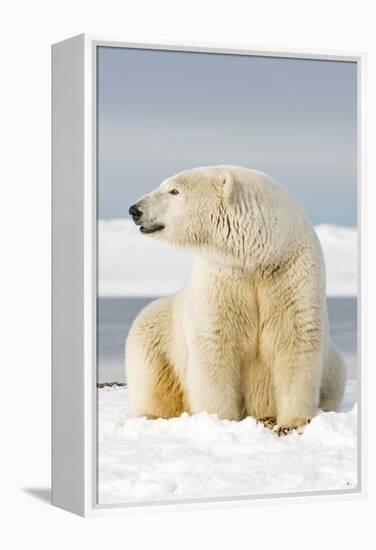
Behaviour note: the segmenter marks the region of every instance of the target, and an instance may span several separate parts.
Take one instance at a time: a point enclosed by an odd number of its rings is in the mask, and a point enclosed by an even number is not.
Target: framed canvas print
[[[53,504],[82,515],[99,514],[117,508],[252,504],[262,499],[289,501],[293,499],[354,498],[364,493],[363,385],[365,376],[361,322],[362,313],[360,235],[362,223],[361,159],[363,55],[325,52],[273,51],[206,45],[166,45],[130,44],[81,35],[52,46],[53,312]]]

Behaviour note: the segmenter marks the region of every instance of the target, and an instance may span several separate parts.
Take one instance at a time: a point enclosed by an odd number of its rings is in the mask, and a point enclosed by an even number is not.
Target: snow
[[[99,257],[98,266],[99,272],[98,291],[100,296],[162,296],[176,292],[189,277],[192,261],[192,257],[188,252],[178,249],[160,241],[141,234],[139,230],[131,220],[121,219],[117,220],[98,220],[98,247]]]
[[[176,248],[155,239],[142,235],[130,219],[98,220],[99,282],[99,296],[161,296],[174,293],[188,280],[191,268],[192,258],[191,253]],[[323,248],[327,273],[327,295],[332,296],[349,296],[357,294],[357,230],[352,228],[324,224],[315,227]]]
[[[322,224],[314,227],[322,245],[326,267],[327,285],[327,295],[332,296],[345,296],[357,294],[357,232],[355,228],[343,227],[334,225]]]
[[[302,434],[293,432],[284,437],[280,437],[250,417],[239,422],[220,420],[217,416],[203,413],[190,416],[184,412],[179,418],[150,420],[143,418],[129,418],[127,411],[127,389],[123,386],[105,387],[98,389],[98,489],[99,503],[123,503],[136,501],[225,496],[270,494],[351,489],[357,486],[357,428],[356,381],[349,381],[340,412],[321,413],[311,421]]]

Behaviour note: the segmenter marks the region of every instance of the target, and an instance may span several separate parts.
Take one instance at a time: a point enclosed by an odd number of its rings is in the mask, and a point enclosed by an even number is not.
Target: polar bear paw
[[[274,427],[273,426],[273,431],[279,436],[283,436],[288,434],[292,432],[296,432],[299,434],[303,434],[305,427],[310,423],[311,419],[307,417],[299,418],[295,419],[290,422],[286,423],[276,423]]]
[[[275,427],[277,423],[277,418],[274,416],[267,416],[263,417],[260,417],[256,419],[257,423],[261,423],[266,427],[272,430],[274,430]]]

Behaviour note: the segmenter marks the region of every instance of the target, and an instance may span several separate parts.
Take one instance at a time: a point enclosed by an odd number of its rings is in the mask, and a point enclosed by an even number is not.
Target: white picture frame
[[[266,48],[236,47],[220,44],[143,44],[129,43],[82,34],[52,45],[52,235],[53,243],[52,266],[53,278],[52,291],[52,504],[82,516],[89,516],[112,512],[116,509],[131,510],[142,508],[176,507],[241,506],[264,502],[281,502],[363,498],[366,491],[365,468],[365,380],[366,376],[364,332],[362,328],[365,317],[365,216],[364,149],[364,90],[365,54],[320,51],[270,50]],[[359,374],[358,459],[358,488],[354,489],[305,494],[267,495],[261,497],[247,496],[135,503],[118,505],[97,505],[97,472],[96,348],[97,252],[96,213],[96,52],[98,46],[115,46],[121,48],[138,48],[248,55],[351,61],[357,63],[358,85],[358,222],[360,238],[358,249],[358,264],[360,271],[358,282],[358,370]]]

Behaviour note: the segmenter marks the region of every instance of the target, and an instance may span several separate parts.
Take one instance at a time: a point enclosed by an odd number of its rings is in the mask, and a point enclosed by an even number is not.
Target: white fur
[[[315,415],[319,406],[325,410],[335,409],[342,399],[345,377],[344,361],[329,340],[325,292],[325,268],[320,244],[312,227],[297,202],[278,184],[265,174],[237,166],[216,166],[188,170],[164,181],[159,188],[139,200],[137,205],[143,214],[139,224],[148,230],[158,227],[164,228],[151,234],[151,238],[159,238],[196,251],[196,257],[191,279],[176,295],[153,302],[140,313],[130,330],[126,347],[126,368],[131,410],[134,416],[145,415],[151,418],[176,416],[185,411],[196,413],[204,410],[229,419],[240,419],[247,415],[277,423],[282,430],[302,426]]]

